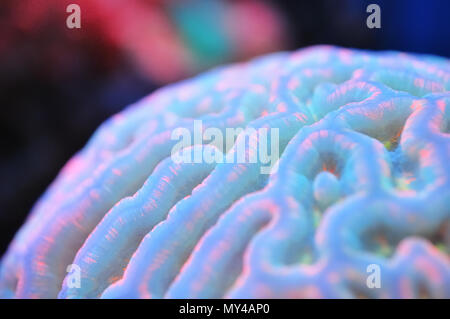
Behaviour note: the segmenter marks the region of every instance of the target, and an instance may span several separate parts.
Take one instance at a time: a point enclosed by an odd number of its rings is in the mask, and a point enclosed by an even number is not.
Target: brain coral
[[[2,261],[0,276],[0,295],[4,297],[33,298],[223,298],[373,297],[378,298],[450,297],[450,62],[443,58],[394,52],[370,52],[317,45],[291,53],[276,53],[244,63],[216,69],[189,80],[162,88],[105,122],[82,150],[69,161],[33,209],[27,221],[17,234]],[[278,169],[269,174],[260,174],[261,163],[175,163],[170,155],[175,142],[170,136],[175,128],[184,127],[192,131],[194,120],[202,120],[204,126],[218,128],[278,128],[280,153]],[[81,273],[80,288],[68,284],[68,267],[77,264]],[[368,269],[374,265],[379,266],[380,286],[372,289],[367,283]],[[213,145],[190,146],[189,152],[201,152]],[[218,153],[232,152],[242,140],[238,138],[230,150],[214,149]]]

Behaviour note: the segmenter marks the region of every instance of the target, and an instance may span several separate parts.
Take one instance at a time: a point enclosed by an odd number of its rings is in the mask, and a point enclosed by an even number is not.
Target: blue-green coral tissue
[[[277,53],[239,64],[218,68],[189,80],[162,88],[108,120],[99,128],[85,147],[70,160],[34,207],[27,221],[16,235],[2,261],[0,273],[0,296],[22,298],[357,298],[414,298],[423,297],[450,298],[450,61],[444,58],[395,52],[373,52],[316,45],[291,53]],[[276,170],[269,174],[260,174],[261,163],[175,163],[170,155],[176,141],[171,138],[174,129],[181,127],[193,132],[195,120],[201,120],[205,128],[279,128],[280,155]],[[206,143],[191,146],[188,151],[194,153],[208,149],[220,157],[231,150],[220,150]],[[69,281],[68,265],[76,265],[80,271],[80,284],[74,287]],[[374,264],[380,277],[374,288],[369,281]]]

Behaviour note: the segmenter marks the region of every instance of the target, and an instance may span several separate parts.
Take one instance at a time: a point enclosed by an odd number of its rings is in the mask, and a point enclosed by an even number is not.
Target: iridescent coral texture
[[[399,298],[422,297],[450,297],[450,62],[443,58],[394,52],[370,52],[323,46],[317,46],[290,53],[273,54],[244,63],[216,69],[189,80],[162,88],[105,122],[82,150],[71,159],[33,209],[28,220],[15,237],[2,261],[0,276],[0,294],[4,297],[35,298],[216,298],[387,297]],[[279,128],[280,156],[278,170],[270,174],[260,174],[261,163],[175,163],[169,155],[176,142],[170,137],[177,126],[193,130],[194,120],[202,120],[204,127],[225,128]],[[379,265],[381,280],[380,289],[367,286],[368,265]],[[81,271],[81,288],[68,285],[68,264],[78,265]],[[195,145],[189,151],[198,152],[213,146]]]

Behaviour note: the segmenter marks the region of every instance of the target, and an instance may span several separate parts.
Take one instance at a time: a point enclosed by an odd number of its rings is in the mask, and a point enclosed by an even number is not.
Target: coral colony
[[[71,159],[33,209],[27,221],[15,237],[2,261],[0,275],[0,293],[1,297],[40,298],[336,298],[360,297],[381,298],[450,297],[450,62],[443,58],[394,52],[370,52],[317,45],[291,53],[277,53],[243,63],[216,69],[189,80],[162,88],[104,123],[82,150]],[[181,129],[190,133],[188,146],[173,150],[182,140],[174,132]],[[231,128],[243,128],[231,141],[225,132]],[[195,121],[201,121],[203,136],[195,138]],[[258,151],[262,136],[266,136],[264,157]],[[183,161],[178,151],[201,160]],[[273,169],[264,175],[260,167],[268,165]],[[79,282],[73,282],[74,269],[79,272]],[[376,271],[380,278],[371,281],[372,271]],[[265,129],[266,134],[245,134]],[[271,129],[276,129],[277,137],[273,138]],[[235,160],[223,160],[236,154]],[[271,154],[279,151],[279,159]]]

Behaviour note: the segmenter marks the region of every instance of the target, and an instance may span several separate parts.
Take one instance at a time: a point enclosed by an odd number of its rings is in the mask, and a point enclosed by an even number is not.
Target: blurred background
[[[294,49],[316,44],[331,44],[356,48],[380,50],[397,50],[434,54],[450,57],[450,0],[388,0],[384,1],[344,0],[278,1],[236,0],[1,0],[0,9],[0,256],[4,252],[13,236],[38,198],[55,177],[66,161],[83,146],[101,122],[127,105],[148,94],[160,86],[194,75],[215,65],[244,60],[269,52]],[[81,7],[81,29],[67,29],[66,24],[66,7],[73,2]],[[369,29],[366,25],[366,8],[371,2],[381,6],[381,29]]]

